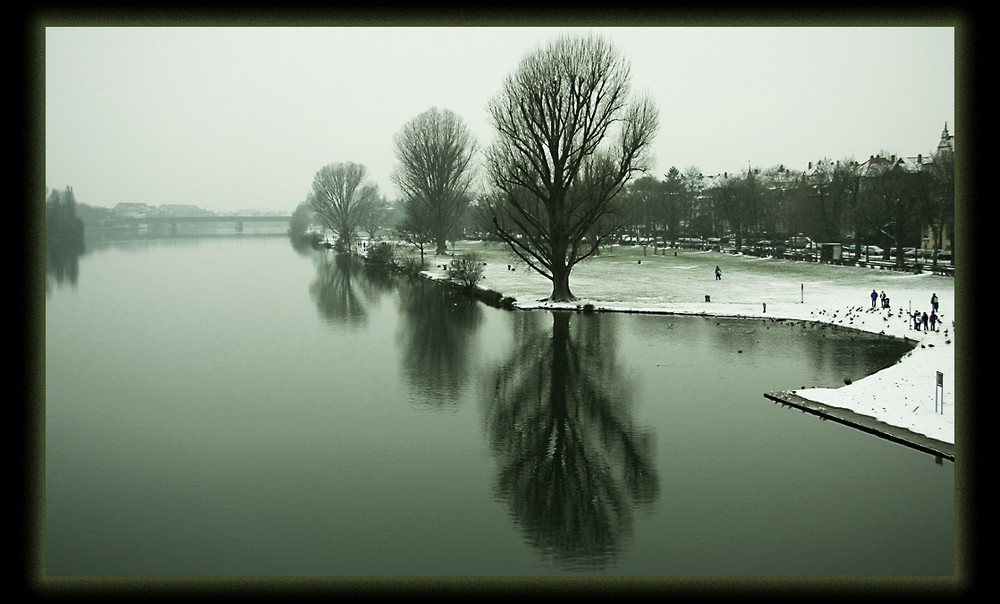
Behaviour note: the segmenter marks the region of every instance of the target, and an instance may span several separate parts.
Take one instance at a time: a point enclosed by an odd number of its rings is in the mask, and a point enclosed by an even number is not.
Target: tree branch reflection
[[[420,394],[428,402],[438,407],[454,406],[459,403],[462,390],[468,382],[473,359],[475,338],[483,318],[480,303],[470,297],[454,293],[447,288],[421,279],[400,287],[400,324],[395,338],[402,351],[403,372],[412,389]]]
[[[486,418],[488,437],[501,466],[497,481],[497,495],[511,506],[512,512],[531,545],[561,560],[590,567],[604,565],[615,557],[621,542],[631,534],[632,505],[653,502],[660,491],[654,465],[652,433],[632,424],[630,385],[617,368],[613,318],[553,311],[551,336],[539,326],[540,313],[518,313],[513,355],[497,370]]]
[[[361,326],[367,321],[368,315],[365,303],[358,294],[358,282],[364,281],[361,261],[345,254],[335,254],[331,256],[322,251],[317,262],[317,278],[310,286],[309,290],[321,315],[328,324],[342,323]]]

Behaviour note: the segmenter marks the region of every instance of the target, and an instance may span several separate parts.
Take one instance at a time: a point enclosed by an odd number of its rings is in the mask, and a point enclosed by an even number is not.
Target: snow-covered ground
[[[572,303],[556,304],[543,301],[551,292],[551,282],[512,257],[504,245],[459,241],[450,252],[458,255],[477,253],[485,264],[481,287],[515,298],[517,308],[578,308],[588,303],[601,310],[794,319],[826,323],[916,341],[916,347],[893,366],[839,388],[810,388],[792,391],[799,396],[829,406],[840,407],[954,445],[955,389],[954,277],[812,263],[711,252],[666,249],[655,255],[652,248],[618,246],[578,265],[571,274],[570,289],[579,299]],[[940,324],[937,331],[913,330],[910,312],[917,310],[931,314],[931,294],[938,295]],[[450,256],[429,257],[430,266],[426,276],[446,279]],[[890,297],[890,309],[884,310],[879,302],[873,311],[870,296],[873,289]],[[716,265],[723,271],[721,280],[714,278]],[[942,373],[942,385],[938,387],[938,372]]]

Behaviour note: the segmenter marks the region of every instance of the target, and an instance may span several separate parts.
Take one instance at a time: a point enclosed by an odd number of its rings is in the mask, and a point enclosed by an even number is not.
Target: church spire
[[[949,154],[953,153],[952,140],[953,136],[948,133],[947,123],[946,121],[942,132],[940,141],[937,148],[936,154],[943,154],[941,153]]]

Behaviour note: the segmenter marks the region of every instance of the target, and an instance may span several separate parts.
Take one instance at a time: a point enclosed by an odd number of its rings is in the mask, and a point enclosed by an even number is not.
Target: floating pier
[[[954,462],[954,445],[898,427],[887,424],[869,416],[863,415],[847,409],[816,402],[789,392],[764,393],[764,397],[779,403],[797,408],[801,410],[869,433]]]

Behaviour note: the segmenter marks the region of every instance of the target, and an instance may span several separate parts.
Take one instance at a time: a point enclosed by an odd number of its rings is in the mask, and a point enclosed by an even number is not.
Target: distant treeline
[[[84,239],[84,223],[77,213],[77,204],[71,187],[67,187],[63,190],[53,190],[48,194],[45,205],[45,222],[46,228],[45,237],[47,246],[72,247],[82,247]]]

